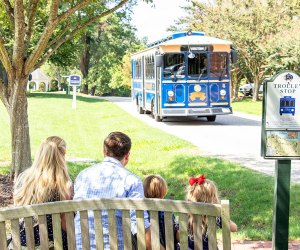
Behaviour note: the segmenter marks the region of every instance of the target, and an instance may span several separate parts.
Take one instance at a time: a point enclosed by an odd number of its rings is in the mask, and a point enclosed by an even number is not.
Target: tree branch
[[[91,0],[84,0],[82,1],[73,7],[71,8],[67,11],[59,16],[59,23],[60,23],[65,20],[77,11],[81,9],[87,5],[91,2],[93,1]]]
[[[8,87],[4,85],[4,83],[1,79],[0,82],[0,98],[2,101],[8,112],[10,108],[9,100],[7,99],[9,98],[8,91]]]
[[[65,20],[77,11],[81,9],[87,5],[91,2],[93,1],[91,0],[84,0],[78,4],[64,13],[59,16],[59,22],[61,22]],[[114,7],[115,9],[115,10],[121,7],[126,3],[129,1],[127,0],[121,0],[119,4]]]
[[[128,0],[122,0],[121,2],[114,7],[102,13],[91,18],[78,26],[72,31],[67,35],[63,37],[60,38],[62,39],[55,39],[57,40],[55,44],[50,48],[48,50],[41,58],[34,67],[36,69],[38,68],[45,63],[52,54],[65,42],[71,39],[88,25],[92,23],[93,23],[99,19],[107,16],[114,12],[118,9],[120,8],[128,2]]]
[[[58,12],[59,0],[52,0],[52,4],[50,10],[50,12],[47,24],[40,38],[40,39],[35,48],[26,62],[25,67],[25,74],[29,74],[34,67],[34,66],[39,58],[46,48],[50,38],[52,35],[54,30],[57,26],[59,22],[57,16]]]
[[[51,47],[53,44],[57,43],[57,41],[61,39],[69,30],[70,26],[70,24],[69,22],[66,26],[65,28],[64,26],[64,31],[59,35],[57,37],[50,41],[47,47]]]
[[[27,51],[31,38],[33,28],[36,15],[37,11],[37,7],[39,2],[39,0],[32,0],[29,2],[28,13],[28,20],[26,29],[25,40],[26,47],[25,49],[27,53]]]
[[[14,10],[9,0],[3,0],[5,7],[6,11],[8,15],[12,26],[14,27],[14,22],[15,24],[14,17]]]
[[[12,65],[7,51],[4,45],[4,42],[1,36],[0,39],[0,51],[1,61],[8,75],[12,75],[12,71],[13,71]]]
[[[15,0],[14,10],[15,22],[15,26],[14,41],[13,50],[12,63],[14,68],[17,69],[16,74],[17,79],[19,79],[21,74],[24,62],[23,55],[24,55],[24,51],[25,45],[24,47],[25,26],[24,8],[23,1],[21,0]]]

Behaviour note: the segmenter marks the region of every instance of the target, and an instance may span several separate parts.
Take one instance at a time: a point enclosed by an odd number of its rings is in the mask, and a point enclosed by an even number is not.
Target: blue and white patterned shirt
[[[74,200],[78,200],[90,198],[144,198],[143,185],[141,179],[123,167],[123,166],[117,159],[110,157],[105,157],[101,163],[92,166],[82,171],[77,177],[74,184]],[[102,217],[104,248],[106,250],[110,249],[109,244],[108,219],[106,210],[102,212]],[[124,246],[122,232],[122,218],[121,211],[117,211],[116,215],[118,246],[118,250],[123,250]],[[90,243],[90,249],[96,249],[95,235],[93,214],[89,211],[88,216]],[[80,220],[80,216],[78,212],[75,217],[75,229],[77,250],[81,250],[82,248]],[[134,211],[130,211],[131,223],[131,228],[132,234],[136,234],[136,217]],[[148,228],[150,225],[148,213],[145,211],[144,215],[145,221],[145,228]]]

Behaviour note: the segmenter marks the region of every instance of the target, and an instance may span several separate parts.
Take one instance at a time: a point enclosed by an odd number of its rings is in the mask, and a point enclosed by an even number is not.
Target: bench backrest
[[[88,222],[88,211],[94,211],[95,233],[97,249],[103,249],[103,240],[102,229],[101,210],[107,210],[108,212],[110,247],[113,250],[117,249],[116,225],[115,210],[122,210],[122,221],[124,244],[124,249],[131,249],[130,209],[136,210],[138,250],[146,249],[144,223],[144,210],[149,210],[151,217],[151,242],[153,250],[160,249],[158,211],[165,211],[166,250],[174,249],[172,217],[172,213],[175,213],[178,218],[180,231],[180,250],[188,249],[188,238],[187,234],[188,220],[188,214],[193,214],[194,222],[194,236],[195,250],[202,249],[202,220],[201,215],[207,215],[208,225],[209,249],[217,249],[216,224],[216,217],[222,217],[222,242],[224,250],[231,250],[229,201],[223,199],[220,204],[215,204],[197,203],[185,201],[153,199],[91,199],[89,200],[56,202],[12,208],[8,208],[0,210],[0,249],[6,249],[6,225],[7,221],[11,221],[11,231],[13,242],[13,250],[21,249],[20,242],[19,219],[24,217],[27,245],[27,249],[34,249],[34,238],[32,217],[34,216],[38,218],[40,234],[41,249],[48,249],[48,238],[46,216],[48,214],[52,214],[54,241],[54,245],[55,249],[62,249],[61,224],[60,214],[65,212],[68,238],[68,249],[76,249],[74,223],[74,212],[80,212],[81,233],[83,249],[90,249]]]

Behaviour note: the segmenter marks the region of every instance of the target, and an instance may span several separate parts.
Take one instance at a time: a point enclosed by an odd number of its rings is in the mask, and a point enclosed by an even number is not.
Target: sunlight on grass
[[[232,102],[231,105],[234,113],[235,111],[240,112],[248,114],[258,115],[261,116],[262,114],[262,101],[259,101],[253,102],[251,98],[245,98],[245,99],[237,101]]]
[[[100,162],[103,157],[102,152],[103,139],[112,131],[121,131],[128,134],[132,139],[133,144],[129,163],[126,167],[142,178],[150,174],[160,174],[166,179],[169,187],[167,198],[185,199],[189,176],[199,176],[202,172],[210,179],[214,180],[219,188],[221,198],[230,200],[231,219],[238,224],[239,229],[238,233],[231,234],[234,239],[270,240],[272,236],[272,224],[274,181],[272,177],[263,175],[227,161],[208,157],[201,157],[201,154],[195,146],[188,142],[149,126],[120,109],[117,105],[97,99],[77,97],[77,110],[72,110],[72,96],[53,94],[33,94],[28,97],[29,105],[29,116],[32,151],[33,156],[40,142],[50,135],[59,135],[67,141],[67,158],[89,158]],[[0,138],[0,174],[8,174],[10,157],[10,137],[8,117],[7,113],[1,103],[0,108],[0,128],[2,132]],[[290,222],[289,239],[300,239],[300,185],[292,185],[291,190]],[[73,181],[79,172],[91,165],[91,163],[75,163],[68,162],[69,174]],[[242,103],[235,103],[236,107],[240,105],[249,106],[253,104],[247,101]]]

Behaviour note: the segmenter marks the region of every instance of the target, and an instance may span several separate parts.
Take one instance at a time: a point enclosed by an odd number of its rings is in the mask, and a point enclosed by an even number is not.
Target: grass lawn
[[[201,152],[190,143],[147,125],[128,114],[112,103],[78,96],[76,110],[71,110],[72,96],[53,94],[32,94],[29,98],[29,116],[32,150],[33,154],[41,141],[50,135],[60,135],[67,141],[67,156],[90,158],[100,161],[102,157],[102,141],[109,132],[118,130],[126,133],[132,138],[133,144],[130,161],[127,167],[142,178],[146,175],[156,173],[161,175],[166,179],[169,186],[168,198],[173,196],[177,199],[185,199],[185,194],[188,178],[203,173],[209,178],[214,180],[219,188],[221,198],[230,200],[231,218],[239,225],[239,232],[231,235],[235,239],[270,240],[272,236],[272,222],[274,178],[263,175],[227,161],[206,157],[201,157]],[[2,103],[0,109],[0,128],[2,132],[0,139],[0,167],[0,173],[8,173],[9,169],[6,164],[10,159],[10,145],[8,117]],[[292,185],[291,190],[290,230],[289,235],[290,239],[300,239],[300,185]],[[73,180],[79,172],[90,165],[86,163],[68,163],[70,174]]]
[[[236,110],[236,112],[240,112],[250,114],[262,116],[262,101],[258,101],[254,102],[252,101],[252,97],[248,97],[241,100],[232,102],[231,105],[233,110],[233,114]]]

